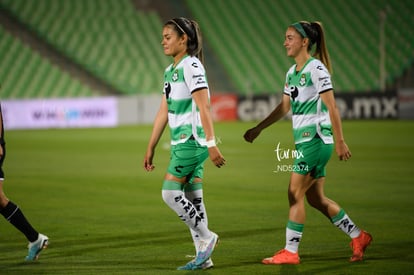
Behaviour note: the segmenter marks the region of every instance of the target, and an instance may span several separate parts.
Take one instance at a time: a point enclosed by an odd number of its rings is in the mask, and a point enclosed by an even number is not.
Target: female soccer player
[[[19,207],[7,198],[4,192],[3,187],[4,177],[4,173],[2,169],[2,165],[6,155],[6,150],[5,145],[4,134],[3,119],[2,115],[1,106],[0,107],[0,214],[16,228],[23,233],[29,242],[28,249],[28,254],[25,259],[28,261],[36,260],[42,250],[47,247],[49,241],[48,237],[44,235],[37,232],[26,219],[23,213]]]
[[[340,160],[346,161],[352,156],[344,139],[340,117],[335,102],[330,74],[331,68],[322,26],[320,22],[306,22],[302,21],[290,25],[286,31],[284,44],[288,56],[294,58],[295,63],[287,72],[282,101],[268,116],[255,127],[248,130],[244,136],[246,141],[253,142],[264,129],[279,120],[291,109],[293,129],[296,150],[301,152],[303,157],[296,159],[294,163],[295,168],[291,175],[288,191],[289,208],[289,218],[286,229],[286,246],[272,257],[263,259],[263,264],[299,264],[298,246],[301,239],[305,221],[305,208],[304,201],[305,195],[309,204],[330,219],[333,224],[339,228],[352,239],[350,244],[353,252],[350,262],[362,260],[365,249],[373,239],[370,234],[358,228],[341,207],[334,201],[326,197],[324,193],[325,177],[325,167],[331,155],[335,138],[335,149]],[[316,48],[312,56],[311,51],[315,44]]]
[[[196,250],[196,258],[178,269],[182,270],[205,269],[214,266],[210,258],[218,239],[218,235],[209,230],[207,223],[207,213],[204,205],[202,183],[204,162],[209,156],[213,163],[219,168],[226,163],[216,143],[209,101],[209,89],[203,65],[202,44],[201,33],[197,22],[182,17],[171,19],[164,25],[162,35],[162,46],[166,55],[173,57],[173,63],[167,67],[164,73],[164,90],[160,108],[156,116],[152,132],[144,159],[144,167],[148,172],[154,169],[153,160],[155,148],[168,122],[171,138],[171,159],[162,186],[162,197],[165,202],[186,224],[190,229]]]

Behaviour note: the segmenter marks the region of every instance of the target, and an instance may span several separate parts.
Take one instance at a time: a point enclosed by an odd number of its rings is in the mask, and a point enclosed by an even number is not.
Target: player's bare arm
[[[155,167],[153,164],[153,159],[156,147],[168,122],[168,110],[167,103],[165,97],[163,97],[160,107],[155,119],[153,128],[144,159],[143,164],[145,171],[152,171]]]
[[[256,126],[246,131],[244,135],[244,139],[248,142],[252,143],[260,134],[262,130],[263,130],[279,120],[286,115],[286,114],[290,109],[290,98],[288,95],[284,94],[282,98],[282,100],[270,114],[262,121]]]
[[[335,140],[335,149],[338,156],[340,160],[347,160],[351,157],[351,153],[344,139],[343,135],[341,119],[335,102],[334,95],[333,91],[331,90],[321,94],[321,98],[324,103],[327,107],[329,112],[332,125],[333,132]]]
[[[206,141],[212,145],[208,145],[208,149],[210,158],[216,167],[217,166],[219,168],[225,164],[225,160],[219,149],[215,143],[215,136],[212,117],[211,112],[207,89],[202,89],[192,93],[192,96],[200,112],[201,123],[203,127],[206,137]]]

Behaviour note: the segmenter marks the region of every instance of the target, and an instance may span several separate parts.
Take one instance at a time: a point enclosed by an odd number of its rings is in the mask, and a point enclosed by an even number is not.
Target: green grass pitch
[[[353,154],[351,160],[341,163],[334,154],[327,167],[326,194],[338,202],[358,225],[372,233],[374,243],[367,249],[365,262],[348,263],[351,252],[348,238],[316,210],[307,207],[307,219],[300,248],[301,264],[294,266],[265,266],[260,263],[262,258],[269,256],[284,246],[288,207],[286,192],[290,172],[276,171],[278,166],[289,165],[292,159],[278,160],[275,151],[277,144],[285,150],[293,149],[291,126],[290,121],[282,121],[265,130],[253,144],[245,143],[241,135],[254,123],[215,123],[216,135],[221,141],[220,147],[227,161],[226,167],[218,169],[208,160],[205,167],[204,189],[210,227],[220,235],[221,241],[213,256],[215,266],[212,270],[196,272],[192,274],[412,274],[414,267],[414,179],[414,123],[409,121],[344,121],[343,126],[346,140]],[[50,237],[50,246],[41,255],[38,262],[24,263],[26,239],[1,217],[0,222],[0,274],[173,274],[186,273],[174,269],[188,261],[194,250],[189,232],[184,224],[162,201],[160,188],[169,157],[168,130],[164,135],[157,149],[155,160],[156,169],[151,174],[142,169],[142,161],[152,126],[131,126],[108,129],[23,130],[6,132],[7,156],[4,167],[6,173],[5,190],[9,198],[19,205],[35,228]]]

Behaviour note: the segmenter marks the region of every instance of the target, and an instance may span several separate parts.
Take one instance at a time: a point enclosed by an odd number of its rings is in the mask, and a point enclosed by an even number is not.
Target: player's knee
[[[169,191],[170,190],[162,190],[162,198],[164,202],[168,205],[172,201],[172,197]]]
[[[1,187],[0,190],[0,207],[1,209],[6,207],[9,201],[9,200],[6,196]]]
[[[305,193],[304,190],[294,188],[290,187],[288,190],[288,198],[290,203],[291,201],[291,204],[294,204],[299,201],[303,201]]]
[[[162,190],[162,196],[163,200],[166,204],[170,206],[182,200],[184,195],[183,192],[178,191],[174,190]]]
[[[0,209],[2,209],[6,207],[9,202],[9,199],[3,194],[5,193],[1,194],[0,195]]]

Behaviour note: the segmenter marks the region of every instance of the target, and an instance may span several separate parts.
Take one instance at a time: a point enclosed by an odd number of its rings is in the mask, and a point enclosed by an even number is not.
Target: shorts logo
[[[182,172],[182,168],[184,168],[184,166],[180,165],[174,167],[176,171],[176,172],[181,173]]]

